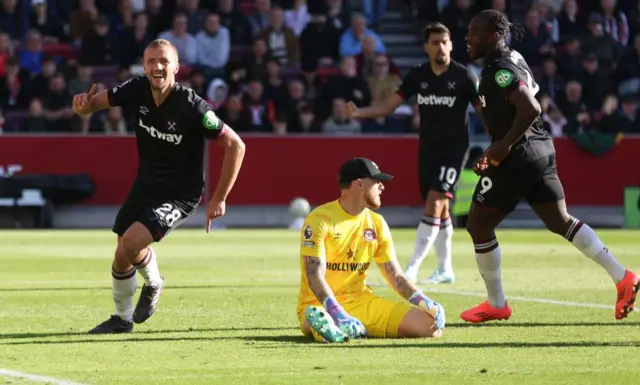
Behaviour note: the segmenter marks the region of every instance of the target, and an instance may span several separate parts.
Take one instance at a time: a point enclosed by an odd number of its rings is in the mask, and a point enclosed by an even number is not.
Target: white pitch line
[[[507,296],[507,300],[513,300],[527,302],[546,304],[571,307],[597,308],[598,309],[614,309],[614,306],[608,305],[588,303],[555,300],[542,298],[535,298],[515,296]],[[423,291],[428,292],[447,294],[463,296],[468,296],[486,298],[486,293],[472,292],[453,290],[430,288],[429,289],[423,288]],[[377,283],[368,283],[369,286],[376,287],[383,287],[387,285]]]
[[[15,371],[3,369],[0,368],[0,375],[16,378],[26,379],[33,382],[38,382],[56,385],[87,385],[62,379],[58,379],[50,377],[31,374]]]

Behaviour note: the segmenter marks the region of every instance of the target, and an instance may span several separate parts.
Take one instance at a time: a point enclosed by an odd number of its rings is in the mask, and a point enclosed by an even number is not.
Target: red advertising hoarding
[[[336,176],[340,163],[356,155],[372,158],[383,171],[393,174],[396,178],[388,183],[383,195],[385,205],[421,205],[417,182],[417,139],[409,137],[292,137],[244,136],[247,152],[241,172],[228,204],[247,205],[288,204],[293,197],[300,196],[307,198],[313,205],[336,198],[338,193]],[[124,199],[137,170],[137,153],[135,137],[45,136],[2,136],[0,140],[0,167],[4,170],[12,165],[21,165],[21,173],[36,174],[65,174],[88,173],[97,185],[96,195],[85,204],[119,205]],[[640,152],[640,138],[626,138],[613,149],[600,157],[593,156],[580,149],[568,139],[560,138],[555,141],[559,170],[569,205],[622,205],[623,187],[631,185],[640,185],[640,174],[631,167]],[[222,157],[220,149],[211,142],[207,161],[209,181],[214,185],[217,180]]]

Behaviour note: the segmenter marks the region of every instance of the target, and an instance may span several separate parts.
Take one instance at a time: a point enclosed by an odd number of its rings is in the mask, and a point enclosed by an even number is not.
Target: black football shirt
[[[188,199],[201,196],[204,185],[204,161],[205,139],[217,139],[224,131],[224,125],[217,117],[209,104],[201,98],[191,89],[176,83],[168,96],[160,106],[156,106],[152,94],[150,83],[146,76],[138,76],[109,90],[108,99],[111,106],[126,106],[133,112],[139,159],[136,183],[139,183],[145,193],[154,198],[181,199]]]
[[[448,70],[438,76],[433,72],[430,63],[426,62],[411,69],[404,78],[397,94],[405,100],[415,95],[420,115],[420,146],[445,151],[453,146],[467,148],[469,144],[468,117],[468,108],[470,103],[475,104],[479,103],[477,91],[477,78],[468,68],[458,62],[451,60]]]
[[[481,74],[479,89],[480,96],[483,108],[483,116],[493,141],[502,139],[511,128],[516,114],[516,107],[509,102],[510,93],[521,85],[528,87],[534,95],[539,91],[539,86],[534,80],[530,68],[519,52],[508,49],[500,49],[489,54],[485,59],[485,64]],[[513,159],[535,160],[554,153],[552,139],[544,129],[540,117],[538,117],[520,140],[514,144],[511,152],[506,160]]]

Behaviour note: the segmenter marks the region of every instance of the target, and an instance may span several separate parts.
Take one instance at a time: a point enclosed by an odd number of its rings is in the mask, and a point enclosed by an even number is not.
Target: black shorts
[[[486,172],[477,183],[473,198],[474,203],[500,210],[508,214],[512,211],[523,198],[531,205],[557,202],[564,199],[564,191],[557,173],[555,154],[530,162],[511,167],[506,164],[496,167],[489,167]]]
[[[418,167],[420,191],[423,201],[426,200],[429,191],[434,191],[442,193],[450,199],[453,198],[456,185],[460,176],[461,169],[466,161],[467,153],[467,147],[453,148],[449,151],[436,153],[427,149],[420,149],[419,154],[419,163]]]
[[[126,200],[118,211],[112,231],[121,237],[131,225],[136,222],[142,223],[150,232],[155,242],[158,242],[172,230],[176,228],[190,216],[194,213],[200,202],[201,197],[186,199],[160,199],[152,197],[145,193],[137,183],[134,183]]]

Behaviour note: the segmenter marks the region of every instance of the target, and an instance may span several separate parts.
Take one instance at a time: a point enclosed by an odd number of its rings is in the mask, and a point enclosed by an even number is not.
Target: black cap
[[[339,174],[339,183],[350,182],[357,179],[364,178],[370,178],[381,181],[390,181],[394,176],[384,173],[382,173],[376,164],[372,161],[366,158],[353,158],[342,165]]]

